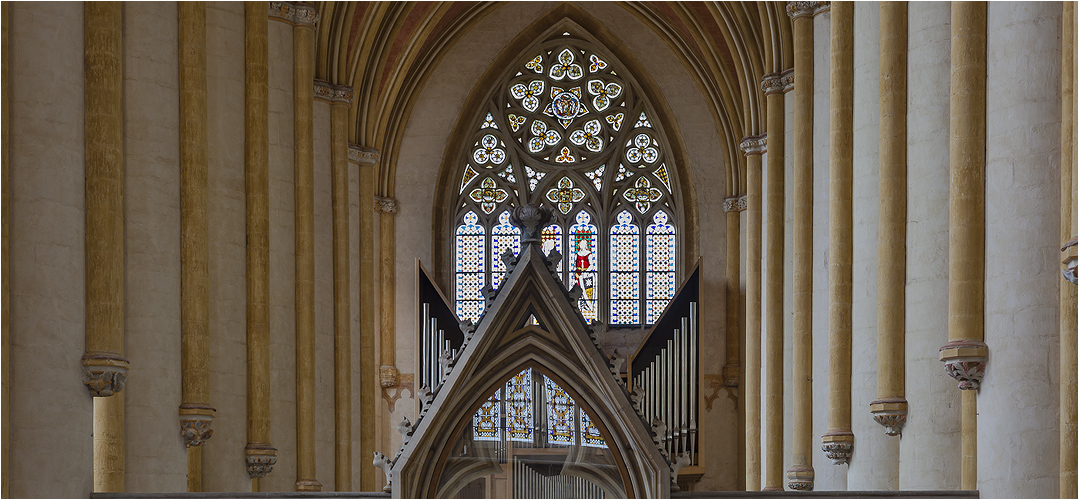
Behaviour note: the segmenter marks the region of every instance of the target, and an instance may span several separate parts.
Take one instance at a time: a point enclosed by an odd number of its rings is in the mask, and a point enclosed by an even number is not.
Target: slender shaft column
[[[360,167],[359,223],[360,227],[359,252],[360,355],[360,457],[373,456],[375,449],[375,408],[380,390],[375,359],[374,298],[374,259],[373,232],[374,196],[376,180],[376,165],[380,159],[379,151],[349,145],[349,160]],[[360,467],[360,491],[376,491],[374,467]]]
[[[206,7],[204,2],[178,2],[180,113],[181,240],[182,380],[182,403],[179,409],[182,436],[188,451],[188,492],[201,491],[202,464],[200,446],[210,437],[214,410],[209,404],[209,368],[208,321],[209,299],[207,194],[206,69]]]
[[[1077,334],[1077,286],[1062,276],[1060,280],[1060,338],[1059,342],[1060,362],[1059,403],[1060,463],[1059,498],[1074,498],[1079,496],[1079,486],[1077,482],[1077,421],[1079,417],[1077,387],[1077,376],[1079,369]],[[1062,47],[1062,69],[1061,160],[1060,164],[1061,180],[1061,240],[1064,247],[1065,271],[1075,279],[1074,259],[1069,263],[1067,259],[1076,257],[1076,198],[1072,187],[1075,181],[1077,160],[1075,147],[1076,119],[1075,66],[1076,43],[1075,2],[1065,2],[1063,6]]]
[[[276,448],[271,445],[269,315],[269,203],[268,156],[269,142],[268,121],[268,3],[250,1],[245,3],[245,159],[246,215],[247,366],[247,442],[245,453],[247,471],[252,480],[252,491],[258,491],[258,479],[270,473],[276,461]]]
[[[877,378],[878,384],[877,399],[869,405],[874,419],[884,427],[887,436],[899,435],[906,421],[907,403],[905,396],[905,313],[906,277],[906,206],[907,88],[907,4],[902,2],[881,2],[880,7],[880,90],[879,168],[878,328]]]
[[[746,208],[746,195],[725,199],[723,206],[726,216],[726,319],[726,362],[722,372],[724,384],[728,391],[735,394],[741,382],[739,314],[740,282],[740,227],[740,212]]]
[[[812,463],[812,332],[813,176],[813,80],[814,76],[813,57],[813,16],[819,2],[787,2],[787,13],[792,18],[795,59],[794,66],[796,84],[794,90],[794,124],[793,213],[793,307],[792,414],[793,423],[792,442],[792,467],[787,471],[788,487],[793,490],[812,490],[814,478]]]
[[[335,86],[320,81],[315,83],[315,97],[331,103],[331,127],[332,203],[334,294],[334,409],[335,431],[335,491],[353,491],[351,459],[352,454],[351,355],[350,277],[349,262],[348,155],[348,107],[352,97],[351,87]]]
[[[984,2],[953,2],[951,13],[952,39],[951,43],[950,156],[949,257],[949,342],[940,348],[939,356],[949,374],[958,380],[960,389],[976,390],[984,373],[988,350],[984,341],[984,329],[985,152],[986,13],[988,8]],[[976,489],[976,394],[970,393],[962,396],[962,489]]]
[[[837,465],[849,463],[854,448],[854,437],[851,422],[852,324],[853,197],[853,2],[833,2],[831,8],[830,126],[829,277],[829,429],[822,437],[822,448],[826,456]]]
[[[11,186],[9,174],[9,151],[11,143],[9,139],[10,107],[10,85],[3,85],[0,89],[2,93],[0,128],[0,143],[5,145],[0,150],[2,161],[0,168],[0,188],[2,188],[0,215],[0,231],[2,231],[2,248],[0,252],[0,288],[2,295],[2,311],[0,311],[0,330],[2,337],[1,355],[2,359],[2,400],[0,400],[2,434],[0,438],[2,449],[0,479],[0,497],[11,498],[9,485],[10,469],[10,428],[11,424],[10,397],[10,383],[11,377],[9,324],[10,312],[10,291],[9,268],[10,252],[9,241]],[[2,3],[0,7],[0,28],[3,46],[9,48],[0,53],[1,80],[11,82],[9,71],[10,43],[11,3]]]
[[[756,491],[761,488],[761,423],[760,419],[761,385],[761,239],[762,232],[761,156],[766,150],[766,135],[744,138],[740,145],[747,158],[747,185],[746,208],[747,213],[746,248],[746,315],[744,400],[746,428],[745,443],[746,467],[746,491]]]
[[[384,388],[397,386],[398,380],[398,370],[395,363],[395,236],[394,217],[397,211],[397,200],[390,198],[376,197],[374,202],[375,210],[380,213],[380,235],[379,233],[381,270],[380,337],[380,352],[381,358],[379,370],[380,386]]]
[[[119,393],[123,388],[129,363],[123,356],[124,348],[123,131],[122,4],[91,2],[84,5],[85,95],[86,203],[86,348],[82,360],[87,386],[94,397],[107,397]],[[100,492],[123,492],[125,455],[124,436],[124,401],[122,397],[95,400],[94,419],[95,424],[94,457],[96,465],[94,490]]]
[[[296,340],[296,385],[297,491],[321,491],[322,485],[316,478],[315,435],[315,381],[314,358],[315,343],[314,290],[314,255],[313,236],[314,232],[313,157],[313,103],[312,86],[314,79],[314,20],[316,14],[312,6],[297,4],[293,36],[294,62],[294,144],[296,242],[295,246]]]
[[[785,122],[784,93],[793,88],[793,70],[779,74],[771,74],[764,77],[761,87],[766,96],[767,124],[770,147],[768,152],[767,167],[766,204],[768,208],[766,224],[767,252],[765,256],[767,271],[765,298],[767,313],[766,323],[767,339],[765,353],[767,357],[766,432],[767,440],[765,482],[764,491],[782,491],[783,459],[783,424],[784,420],[783,397],[783,336],[784,300],[783,296],[784,248],[784,128]]]

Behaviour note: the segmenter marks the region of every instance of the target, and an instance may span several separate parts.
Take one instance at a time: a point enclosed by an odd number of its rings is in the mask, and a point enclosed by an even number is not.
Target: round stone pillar
[[[746,237],[746,314],[744,397],[746,430],[745,439],[746,473],[746,491],[756,491],[760,489],[761,475],[761,329],[761,238],[762,231],[761,160],[767,146],[766,135],[744,138],[740,146],[747,158],[746,173],[747,184],[746,205],[747,218]]]

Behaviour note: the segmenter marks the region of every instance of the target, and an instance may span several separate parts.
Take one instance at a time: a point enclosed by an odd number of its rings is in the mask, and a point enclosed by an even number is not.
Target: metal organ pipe
[[[690,310],[689,326],[690,332],[689,342],[691,353],[689,360],[690,364],[689,373],[690,393],[692,397],[689,402],[690,433],[689,440],[691,464],[697,465],[696,450],[697,424],[696,425],[697,385],[697,363],[698,353],[697,308],[698,304],[695,302],[690,302],[689,306]]]

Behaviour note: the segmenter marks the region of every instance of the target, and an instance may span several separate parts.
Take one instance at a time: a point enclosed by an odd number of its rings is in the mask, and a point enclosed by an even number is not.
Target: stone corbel
[[[314,94],[314,98],[320,100],[331,103],[342,103],[347,105],[353,101],[353,91],[351,87],[340,85],[334,85],[328,82],[320,80],[315,80],[313,88]]]
[[[130,364],[127,359],[117,354],[105,352],[86,352],[82,358],[83,370],[85,378],[84,382],[93,397],[106,397],[122,391],[126,382],[126,375]]]
[[[963,390],[977,390],[984,375],[988,356],[988,347],[984,342],[968,339],[957,339],[949,342],[939,349],[939,360],[944,362],[947,373],[958,381],[959,388]]]
[[[276,453],[277,449],[266,443],[249,443],[245,448],[246,471],[251,479],[261,478],[270,473],[277,460]]]
[[[179,413],[180,421],[180,433],[184,440],[185,447],[200,446],[213,435],[212,423],[216,409],[205,404],[193,403],[185,403],[180,405]]]
[[[374,202],[374,208],[377,212],[387,214],[396,214],[398,211],[398,201],[392,198],[384,197],[377,197],[376,195]]]
[[[900,435],[907,418],[907,401],[903,398],[881,398],[870,403],[870,410],[873,415],[874,420],[884,427],[887,435],[892,436]]]
[[[830,430],[822,436],[822,449],[827,457],[836,465],[848,464],[853,453],[854,439],[854,435],[852,431],[848,429],[843,429],[839,430]]]
[[[814,470],[811,466],[799,465],[788,469],[787,474],[788,483],[787,484],[788,489],[796,491],[812,491],[814,486]]]
[[[365,148],[351,143],[348,147],[348,155],[349,161],[363,166],[364,165],[369,166],[377,164],[380,159],[380,153],[377,149]]]
[[[394,366],[390,365],[383,365],[379,367],[379,374],[380,386],[384,388],[390,388],[398,385],[399,373],[398,369]]]
[[[743,194],[741,195],[724,199],[723,206],[724,212],[744,211],[747,207],[747,194]]]

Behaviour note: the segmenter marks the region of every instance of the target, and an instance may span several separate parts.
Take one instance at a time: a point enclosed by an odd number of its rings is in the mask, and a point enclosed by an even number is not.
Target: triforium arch
[[[466,341],[444,380],[421,412],[413,431],[391,469],[392,492],[395,497],[435,497],[439,495],[440,477],[456,440],[471,422],[471,417],[497,387],[525,368],[534,367],[566,390],[575,402],[588,412],[614,457],[626,497],[665,497],[669,495],[670,475],[669,464],[652,441],[651,433],[633,407],[625,387],[613,372],[606,357],[591,337],[592,332],[562,284],[552,271],[553,266],[541,252],[537,230],[524,230],[524,246],[518,261],[513,262],[503,286],[493,297],[472,333],[466,333]]]
[[[459,204],[462,194],[461,182],[467,159],[475,148],[479,128],[490,109],[490,104],[498,93],[509,91],[506,82],[514,79],[514,73],[543,47],[558,44],[560,35],[568,32],[573,44],[607,55],[619,78],[631,85],[637,101],[647,110],[647,117],[663,150],[672,206],[651,205],[644,211],[631,210],[642,229],[653,221],[651,217],[662,209],[677,229],[679,277],[687,264],[699,256],[696,194],[689,157],[677,124],[660,90],[640,61],[600,22],[575,5],[562,3],[532,23],[501,51],[472,89],[455,123],[445,148],[436,186],[432,217],[434,271],[440,284],[452,290],[454,244],[452,236],[464,213]],[[600,221],[600,240],[609,238],[609,229],[615,225],[622,206],[609,203],[603,206],[576,207],[567,214],[560,213],[571,226],[575,214],[583,210],[589,214],[593,222]],[[531,194],[534,203],[544,203],[557,209],[557,204],[543,196],[562,175],[551,176]],[[585,65],[586,76],[572,86],[582,86],[582,99],[590,102],[595,96],[587,92],[588,69]],[[568,175],[578,186],[593,181],[582,172]],[[495,220],[508,205],[501,204],[489,214],[479,215]],[[626,116],[624,128],[633,129],[641,116]],[[611,180],[617,175],[618,163],[603,171]],[[559,130],[565,145],[572,130]],[[527,175],[521,166],[514,165],[516,175],[523,177]],[[485,175],[481,175],[468,189],[477,188]],[[514,207],[527,203],[529,199],[521,199]],[[661,181],[650,179],[662,189]]]

